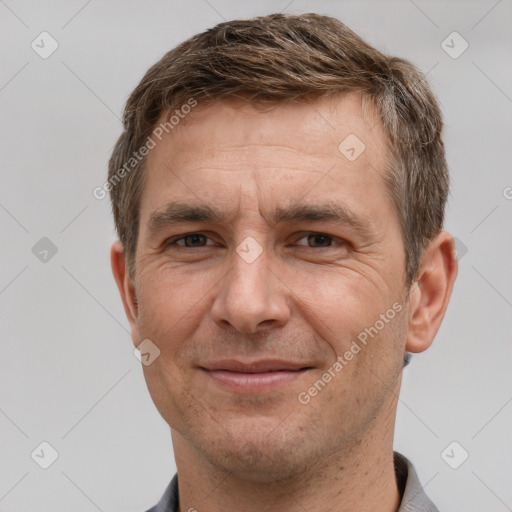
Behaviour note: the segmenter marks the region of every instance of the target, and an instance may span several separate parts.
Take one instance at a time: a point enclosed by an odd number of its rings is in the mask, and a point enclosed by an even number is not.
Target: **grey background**
[[[380,49],[409,59],[425,71],[442,104],[446,123],[445,137],[453,182],[445,226],[460,240],[460,272],[445,321],[430,351],[415,356],[405,372],[396,426],[396,448],[413,460],[427,493],[442,511],[512,511],[512,375],[511,368],[512,256],[510,151],[512,139],[512,5],[510,1],[437,2],[422,0],[356,2],[340,1],[228,1],[224,0],[160,1],[42,1],[0,0],[0,109],[1,172],[0,209],[2,260],[0,278],[1,336],[0,371],[0,511],[142,511],[156,503],[175,471],[169,430],[149,398],[139,361],[135,358],[121,302],[110,271],[108,250],[115,238],[108,200],[95,200],[91,190],[105,182],[107,159],[120,130],[120,117],[125,100],[149,66],[180,41],[225,19],[245,18],[283,10],[290,13],[317,12],[336,16]],[[30,454],[44,440],[57,450],[60,456],[47,470],[39,467]],[[48,31],[60,46],[48,59],[42,59],[30,46],[42,31]],[[455,440],[470,454],[458,469],[451,469],[440,453]],[[467,50],[454,60],[440,44],[455,30],[470,44]],[[48,237],[58,250],[43,263],[31,250],[42,237]],[[460,448],[448,453],[457,461]]]

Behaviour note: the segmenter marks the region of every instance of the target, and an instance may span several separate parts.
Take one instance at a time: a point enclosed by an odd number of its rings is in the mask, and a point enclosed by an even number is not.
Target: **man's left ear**
[[[421,352],[430,347],[445,315],[458,270],[458,264],[454,239],[448,231],[441,231],[426,248],[419,268],[417,281],[411,285],[408,332],[405,350],[414,353]]]

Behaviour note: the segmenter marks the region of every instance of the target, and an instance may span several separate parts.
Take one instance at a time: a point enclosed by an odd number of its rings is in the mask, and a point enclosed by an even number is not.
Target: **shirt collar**
[[[411,462],[404,456],[394,451],[394,459],[395,473],[398,486],[402,496],[400,506],[397,512],[439,512],[438,508],[431,501],[426,494],[420,482],[416,472]]]
[[[411,462],[404,456],[394,451],[394,463],[396,479],[401,496],[401,503],[397,512],[439,512],[438,508],[435,506],[425,493],[414,468]],[[146,512],[177,512],[179,503],[178,482],[178,477],[176,473],[157,504]]]

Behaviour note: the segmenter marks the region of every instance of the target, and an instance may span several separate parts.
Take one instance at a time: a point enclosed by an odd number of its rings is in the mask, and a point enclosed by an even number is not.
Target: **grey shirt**
[[[398,512],[439,512],[438,508],[433,504],[424,492],[412,463],[405,457],[397,452],[394,452],[394,462],[396,478],[401,497],[401,503]],[[149,509],[147,512],[177,512],[179,503],[178,484],[177,473],[171,481],[157,505]]]

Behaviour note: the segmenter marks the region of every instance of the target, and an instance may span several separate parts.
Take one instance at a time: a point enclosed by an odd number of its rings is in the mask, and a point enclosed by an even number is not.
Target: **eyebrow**
[[[346,205],[336,202],[328,202],[320,204],[295,204],[285,207],[275,206],[265,218],[268,224],[272,226],[282,223],[317,222],[319,221],[334,222],[349,226],[367,238],[373,238],[375,234],[371,221],[351,211]],[[182,223],[207,222],[227,225],[239,211],[225,213],[207,204],[193,204],[176,201],[168,203],[163,209],[154,211],[150,216],[148,224],[148,229],[150,236],[155,236],[162,229],[174,224]]]

